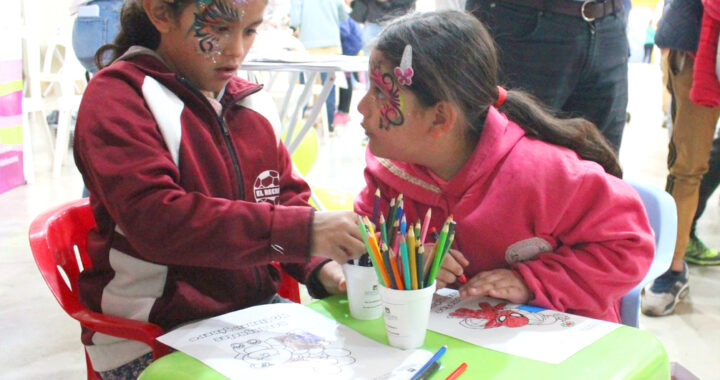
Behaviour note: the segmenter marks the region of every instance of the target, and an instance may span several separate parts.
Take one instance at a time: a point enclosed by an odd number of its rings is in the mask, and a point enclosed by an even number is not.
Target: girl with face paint
[[[367,185],[355,201],[355,210],[362,215],[372,215],[377,189],[382,194],[381,209],[386,214],[390,200],[403,193],[403,207],[408,223],[414,223],[432,209],[430,226],[439,229],[451,214],[456,224],[453,244],[437,276],[437,287],[458,287],[461,297],[486,296],[618,322],[620,301],[646,274],[654,254],[654,240],[642,202],[631,186],[619,178],[622,174],[615,154],[593,125],[583,119],[560,119],[548,113],[543,106],[526,94],[499,86],[497,56],[492,38],[480,21],[463,12],[445,11],[411,15],[392,22],[379,37],[370,55],[370,89],[358,106],[368,141],[365,175]],[[426,241],[425,253],[433,252],[433,241]],[[463,274],[469,279],[464,285],[457,281]]]
[[[114,42],[98,51],[95,58],[101,70],[90,80],[79,111],[75,133],[74,158],[90,193],[90,201],[98,227],[88,237],[88,251],[94,264],[80,275],[79,286],[82,302],[96,312],[150,322],[168,330],[184,323],[278,300],[279,271],[270,263],[279,263],[284,271],[305,284],[315,298],[346,291],[340,264],[365,252],[353,212],[315,212],[307,202],[311,191],[304,181],[293,174],[290,156],[272,128],[276,107],[259,86],[234,76],[250,48],[262,19],[267,0],[127,0],[121,15],[122,30]],[[108,337],[84,327],[82,339],[93,366],[104,378],[134,378],[153,359],[147,346],[134,341]]]

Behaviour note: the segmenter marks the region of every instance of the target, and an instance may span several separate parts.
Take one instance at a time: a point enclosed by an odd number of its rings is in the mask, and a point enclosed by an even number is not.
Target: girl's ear
[[[151,22],[161,34],[166,33],[170,30],[175,20],[173,18],[167,5],[164,0],[142,0],[143,9]]]
[[[441,101],[427,110],[432,113],[429,116],[432,120],[430,132],[433,137],[439,137],[449,132],[457,121],[459,116],[458,109],[453,104],[448,101]]]

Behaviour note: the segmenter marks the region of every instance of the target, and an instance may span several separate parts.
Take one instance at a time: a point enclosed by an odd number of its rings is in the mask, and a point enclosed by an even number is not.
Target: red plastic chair
[[[96,224],[87,198],[65,204],[40,215],[31,223],[29,233],[31,249],[38,268],[51,291],[63,309],[73,318],[79,321],[82,325],[95,331],[109,335],[143,342],[152,348],[154,359],[158,359],[169,352],[169,348],[155,339],[165,332],[155,324],[98,313],[88,309],[79,301],[78,286],[78,277],[81,271],[92,266],[86,247],[88,233]],[[273,264],[281,271],[282,279],[278,294],[300,304],[299,286],[297,281],[282,271],[278,264]],[[88,379],[101,379],[94,370],[86,351],[86,359]]]
[[[152,348],[154,360],[170,352],[168,347],[154,339],[163,334],[163,329],[154,324],[94,312],[88,309],[79,301],[78,286],[78,277],[81,271],[92,266],[86,247],[88,233],[96,224],[87,198],[68,203],[40,215],[30,224],[30,245],[34,258],[43,277],[55,297],[63,309],[73,318],[79,321],[81,325],[104,334],[143,342]],[[86,351],[86,359],[88,379],[100,379],[99,375],[94,371]]]

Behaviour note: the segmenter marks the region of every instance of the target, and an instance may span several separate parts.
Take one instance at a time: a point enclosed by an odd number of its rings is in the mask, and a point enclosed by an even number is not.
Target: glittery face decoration
[[[375,88],[373,90],[376,94],[376,98],[380,107],[380,120],[379,125],[381,129],[389,130],[391,126],[398,126],[403,124],[404,118],[402,108],[403,101],[399,89],[398,83],[395,77],[391,74],[383,71],[379,64],[374,64],[370,71],[370,76]]]
[[[230,31],[235,23],[241,20],[244,16],[244,9],[239,14],[235,4],[246,4],[247,0],[197,0],[196,6],[195,19],[191,29],[198,40],[198,52],[215,62],[215,55],[221,55],[225,44],[230,36]]]

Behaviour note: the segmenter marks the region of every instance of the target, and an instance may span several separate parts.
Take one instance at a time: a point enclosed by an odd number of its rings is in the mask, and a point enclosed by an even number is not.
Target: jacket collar
[[[190,84],[182,79],[180,75],[169,69],[167,64],[154,50],[141,46],[131,46],[128,51],[118,58],[117,61],[127,61],[154,78],[174,92],[181,94],[187,93]],[[234,76],[227,84],[221,93],[220,103],[224,109],[243,100],[246,97],[262,89],[262,85],[252,83]],[[200,91],[189,91],[196,95],[201,95]]]

